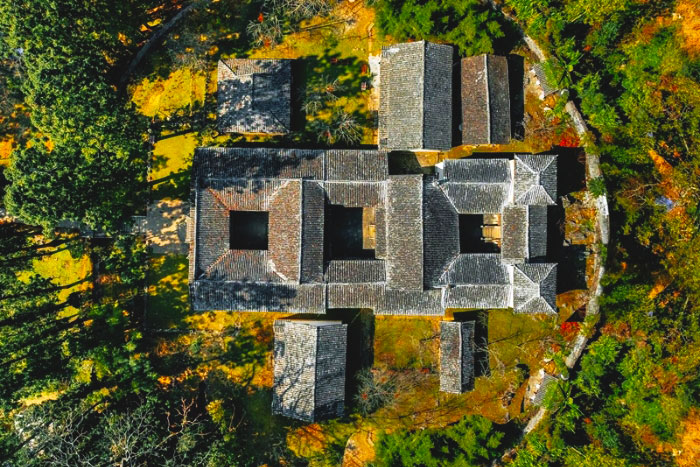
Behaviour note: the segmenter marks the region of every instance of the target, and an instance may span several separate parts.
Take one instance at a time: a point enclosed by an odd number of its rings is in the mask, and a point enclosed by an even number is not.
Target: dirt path
[[[188,245],[186,237],[187,221],[189,207],[186,202],[179,200],[159,200],[148,206],[147,213],[143,229],[146,236],[147,244],[153,253],[158,254],[188,254]]]

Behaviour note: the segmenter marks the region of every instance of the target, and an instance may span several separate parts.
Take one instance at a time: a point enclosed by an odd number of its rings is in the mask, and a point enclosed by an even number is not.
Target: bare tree
[[[336,3],[336,0],[275,0],[275,3],[279,5],[291,18],[299,20],[308,19],[317,16],[325,16],[329,15]]]

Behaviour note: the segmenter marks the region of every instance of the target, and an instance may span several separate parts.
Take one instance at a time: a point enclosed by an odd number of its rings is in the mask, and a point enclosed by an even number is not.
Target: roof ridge
[[[210,187],[206,187],[207,190],[214,198],[218,202],[225,208],[230,211],[232,209],[228,205],[217,192],[217,191]]]

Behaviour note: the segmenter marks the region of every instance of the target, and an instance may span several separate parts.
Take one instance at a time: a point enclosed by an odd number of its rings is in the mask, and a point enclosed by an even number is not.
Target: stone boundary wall
[[[606,195],[595,198],[594,203],[596,207],[596,238],[594,276],[592,285],[589,289],[590,297],[586,307],[586,316],[593,316],[599,313],[598,299],[603,292],[601,280],[605,272],[602,255],[601,246],[608,246],[610,235],[610,222],[608,202]],[[501,7],[493,0],[486,0],[492,9],[502,14],[506,18],[513,23],[531,52],[536,56],[539,62],[546,61],[546,54],[536,41],[525,33],[515,17],[502,11]],[[573,101],[568,101],[565,108],[571,119],[578,136],[582,139],[589,133],[585,120]],[[582,354],[589,340],[581,330],[574,340],[574,346],[564,361],[569,369],[573,368]],[[602,173],[600,168],[598,155],[592,153],[589,149],[584,147],[586,154],[587,181],[600,177]],[[522,432],[523,437],[536,428],[546,415],[547,410],[543,406],[531,418]]]

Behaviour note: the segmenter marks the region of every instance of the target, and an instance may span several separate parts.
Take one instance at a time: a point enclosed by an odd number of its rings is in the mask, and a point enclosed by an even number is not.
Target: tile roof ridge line
[[[491,134],[491,124],[490,99],[489,87],[488,60],[488,55],[484,53],[484,60],[485,86],[486,90],[485,94],[486,98],[486,106],[487,124],[488,126],[487,130],[488,138],[487,144],[491,144],[492,139]]]
[[[192,269],[192,275],[188,282],[192,283],[195,279],[196,281],[198,260],[197,256],[198,252],[198,232],[199,230],[198,225],[199,197],[199,191],[198,187],[199,183],[199,178],[195,176],[194,181],[194,203],[193,210],[194,212],[192,221],[193,225],[192,238],[192,256],[191,260],[194,265]],[[190,305],[192,304],[192,300],[190,300]]]
[[[231,73],[235,76],[241,76],[237,74],[236,73],[227,62],[229,60],[219,59],[219,63],[220,63],[227,68],[228,68]]]
[[[218,203],[222,205],[225,209],[229,211],[231,210],[227,203],[223,200],[221,196],[212,188],[211,187],[207,187],[206,189],[214,198]]]
[[[313,423],[316,418],[316,387],[318,383],[318,349],[320,333],[320,326],[315,326],[315,334],[316,340],[314,343],[314,380],[313,384],[311,388],[312,408],[312,413],[311,417]]]
[[[421,223],[420,231],[423,238],[421,242],[420,241],[421,252],[420,256],[421,260],[420,266],[421,286],[421,290],[425,289],[424,288],[425,264],[424,257],[425,259],[425,242],[424,203],[424,177],[421,173],[419,183],[420,201],[419,199],[420,216],[420,225]]]
[[[448,274],[447,280],[446,282],[448,286],[450,285],[449,280],[449,272],[462,254],[461,253],[457,253],[454,257],[446,266],[443,270],[441,277],[446,274]]]
[[[274,202],[277,196],[280,191],[291,183],[294,179],[289,180],[285,180],[283,184],[274,191],[268,199],[267,205],[269,210],[270,205]],[[282,273],[277,270],[275,263],[271,258],[268,258],[268,264],[273,272],[279,276],[284,282],[289,282],[289,278],[288,278]],[[301,257],[300,260],[301,263]]]
[[[303,210],[305,193],[304,186],[304,182],[302,179],[300,182],[300,196],[299,217],[300,221],[299,226],[300,230],[299,241],[299,250],[298,273],[298,278],[297,283],[301,283],[302,279],[303,250],[304,240],[304,208]],[[325,218],[324,221],[325,224]]]
[[[447,200],[449,204],[455,212],[459,215],[459,212],[453,202],[450,196],[449,197],[446,191],[447,185],[447,183],[437,183],[437,181],[436,181],[432,183],[438,188],[439,188],[443,195]]]
[[[222,254],[213,262],[210,264],[204,272],[203,275],[209,275],[216,266],[224,260],[227,255],[229,255],[232,250],[228,249]]]
[[[421,149],[425,148],[425,118],[426,118],[424,105],[426,93],[426,81],[425,77],[426,73],[427,48],[428,42],[422,39],[422,46],[421,75],[422,83],[421,90],[422,92],[419,101],[421,121],[420,135],[421,145]]]

